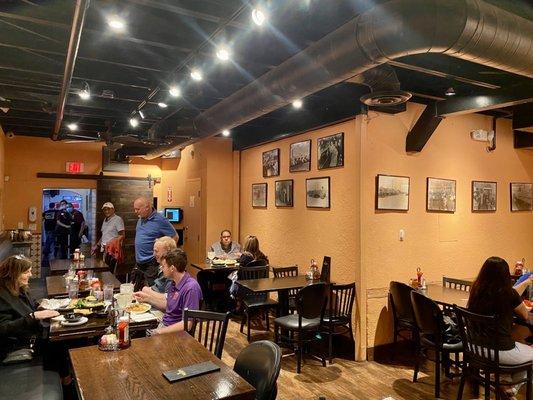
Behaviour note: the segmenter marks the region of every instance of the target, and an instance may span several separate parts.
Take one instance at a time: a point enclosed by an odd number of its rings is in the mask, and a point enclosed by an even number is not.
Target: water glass
[[[118,304],[119,309],[123,309],[127,307],[131,302],[132,301],[132,297],[131,293],[120,293],[116,295],[117,302],[117,306]]]
[[[131,294],[133,294],[134,290],[134,285],[131,283],[125,283],[120,285],[120,293]]]
[[[73,280],[69,282],[68,287],[68,294],[70,299],[77,299],[78,297],[78,289],[79,291],[78,281],[75,281]]]
[[[210,261],[210,263],[212,263],[214,258],[215,258],[216,254],[214,251],[208,251],[207,253],[207,257]]]
[[[113,284],[104,284],[103,294],[104,300],[105,303],[110,304],[113,302],[113,294],[114,288]]]

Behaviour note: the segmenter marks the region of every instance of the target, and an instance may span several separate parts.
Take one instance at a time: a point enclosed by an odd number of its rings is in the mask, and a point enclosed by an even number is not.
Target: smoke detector
[[[377,107],[393,106],[405,103],[412,97],[411,93],[399,90],[393,90],[391,91],[375,91],[365,95],[360,98],[360,101],[364,103],[365,105]]]

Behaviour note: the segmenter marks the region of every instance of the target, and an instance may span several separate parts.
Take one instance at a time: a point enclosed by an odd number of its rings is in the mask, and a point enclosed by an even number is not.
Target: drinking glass
[[[105,283],[103,292],[104,302],[107,304],[111,304],[113,301],[113,294],[114,288],[113,284],[106,284]]]
[[[117,306],[118,304],[119,309],[123,309],[128,306],[131,302],[132,298],[132,295],[129,293],[118,293],[116,297],[117,301]]]
[[[131,294],[134,292],[134,285],[131,283],[125,283],[120,285],[120,293]]]
[[[78,289],[79,291],[78,281],[75,281],[73,280],[69,282],[68,287],[68,294],[70,299],[74,299],[78,298]]]
[[[213,262],[214,257],[215,259],[216,253],[213,251],[208,251],[207,253],[207,257],[210,261],[210,264],[214,263]]]

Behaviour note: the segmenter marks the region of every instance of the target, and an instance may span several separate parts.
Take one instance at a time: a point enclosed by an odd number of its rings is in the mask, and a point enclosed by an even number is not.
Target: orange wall
[[[362,117],[363,168],[362,173],[362,262],[367,289],[367,313],[368,346],[389,342],[391,338],[390,314],[386,312],[386,291],[391,280],[406,282],[416,274],[416,268],[421,267],[427,280],[441,282],[443,274],[456,277],[475,277],[483,261],[489,256],[496,255],[504,257],[512,266],[517,259],[526,258],[526,264],[533,265],[533,212],[510,212],[509,182],[533,182],[533,153],[529,150],[514,150],[511,120],[500,119],[497,123],[497,149],[489,154],[485,149],[486,143],[472,141],[468,132],[479,128],[491,130],[492,117],[474,114],[444,119],[421,152],[410,155],[405,153],[405,137],[425,107],[409,103],[407,112],[396,115],[370,113],[368,117]],[[406,213],[374,212],[375,178],[377,173],[410,176],[410,210]],[[456,180],[457,199],[455,214],[426,212],[426,176]],[[471,208],[471,180],[497,181],[497,211],[489,213],[472,213]],[[405,229],[405,241],[399,241],[399,229]]]
[[[4,229],[4,203],[5,199],[4,192],[4,180],[5,158],[5,136],[3,131],[0,126],[0,234]]]

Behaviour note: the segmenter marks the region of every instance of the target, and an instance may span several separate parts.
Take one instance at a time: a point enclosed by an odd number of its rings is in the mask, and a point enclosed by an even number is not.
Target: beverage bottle
[[[80,257],[80,249],[79,248],[75,249],[75,250],[73,254],[73,260],[75,261],[79,261]]]
[[[118,331],[119,347],[123,349],[129,347],[131,342],[130,343],[129,328],[129,317],[127,316],[122,316],[119,318],[118,327]]]

